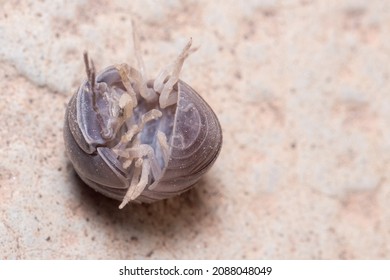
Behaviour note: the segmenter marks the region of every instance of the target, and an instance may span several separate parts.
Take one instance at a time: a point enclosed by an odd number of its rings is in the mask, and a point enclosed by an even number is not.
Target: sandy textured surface
[[[390,258],[390,2],[381,0],[363,1],[173,1],[101,1],[23,1],[0,1],[0,122],[0,259],[133,259],[193,258],[318,259],[343,259]],[[99,195],[79,181],[66,157],[62,135],[65,106],[85,76],[81,53],[87,49],[99,69],[120,62],[135,63],[131,33],[131,18],[140,23],[144,58],[151,76],[174,57],[191,36],[200,49],[187,60],[181,77],[196,89],[215,110],[223,127],[224,144],[220,157],[213,168],[194,190],[179,197],[149,205],[131,205],[119,212],[117,202]]]

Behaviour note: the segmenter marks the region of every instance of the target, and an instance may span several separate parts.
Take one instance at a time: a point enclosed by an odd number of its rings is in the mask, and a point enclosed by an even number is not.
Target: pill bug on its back
[[[193,88],[178,78],[184,61],[192,51],[190,40],[174,63],[164,68],[155,79],[147,80],[137,38],[134,39],[139,71],[125,64],[111,66],[96,75],[93,63],[85,53],[84,58],[87,71],[87,78],[81,85],[68,104],[65,117],[64,137],[67,154],[80,178],[88,185],[97,191],[109,197],[122,201],[119,208],[123,208],[129,201],[150,202],[175,196],[191,188],[214,163],[222,147],[222,132],[218,119],[210,107]]]

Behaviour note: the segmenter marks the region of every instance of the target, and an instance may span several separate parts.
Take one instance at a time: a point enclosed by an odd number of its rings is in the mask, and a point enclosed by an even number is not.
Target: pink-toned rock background
[[[229,259],[345,259],[390,258],[390,2],[381,0],[285,1],[100,1],[0,1],[0,140],[0,259],[156,259],[169,258],[202,259],[206,258]],[[131,205],[119,212],[117,202],[106,198],[85,187],[76,177],[65,155],[62,130],[65,105],[84,77],[82,52],[87,49],[99,68],[122,62],[135,63],[132,45],[131,18],[138,22],[141,31],[144,58],[151,76],[174,57],[191,36],[200,49],[187,60],[181,77],[200,92],[219,116],[224,134],[224,145],[219,160],[194,190],[179,197],[149,205]]]

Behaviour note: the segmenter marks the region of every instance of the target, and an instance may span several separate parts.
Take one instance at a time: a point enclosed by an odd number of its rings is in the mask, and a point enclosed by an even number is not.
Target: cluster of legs
[[[173,63],[163,68],[153,81],[152,85],[147,83],[147,77],[144,63],[142,59],[139,39],[133,23],[134,47],[135,53],[139,70],[136,70],[126,64],[121,64],[116,66],[125,90],[121,89],[104,89],[108,101],[110,105],[110,114],[112,122],[107,125],[109,129],[114,128],[116,134],[125,123],[127,131],[121,136],[120,140],[112,149],[119,159],[124,169],[133,170],[127,191],[119,208],[123,208],[128,202],[137,199],[148,185],[152,178],[156,179],[161,177],[162,169],[156,159],[155,152],[150,145],[141,143],[140,138],[143,129],[148,122],[158,119],[163,115],[162,110],[177,103],[178,97],[178,92],[173,88],[179,80],[179,75],[185,60],[195,49],[191,49],[192,40],[190,40]],[[170,148],[165,133],[158,130],[155,134],[161,150],[164,163],[164,167],[168,164]],[[156,103],[155,108],[143,114],[140,118],[138,123],[131,121],[136,107],[141,99],[151,104]],[[89,61],[85,54],[85,60],[87,71],[88,79],[92,88],[92,92],[101,85],[95,85],[95,73],[93,63],[91,60],[92,69],[89,66]]]

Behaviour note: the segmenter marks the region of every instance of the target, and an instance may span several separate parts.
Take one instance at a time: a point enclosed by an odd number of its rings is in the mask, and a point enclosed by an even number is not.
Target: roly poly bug
[[[222,132],[218,119],[213,111],[197,92],[178,78],[184,61],[193,50],[190,40],[173,64],[164,68],[154,80],[147,80],[137,37],[134,36],[135,52],[140,72],[126,64],[110,66],[96,76],[93,62],[84,54],[87,77],[69,103],[66,110],[64,132],[64,137],[67,154],[80,178],[88,185],[97,191],[109,197],[122,201],[118,208],[123,208],[129,201],[150,202],[171,197],[190,189],[214,163],[222,147]]]

